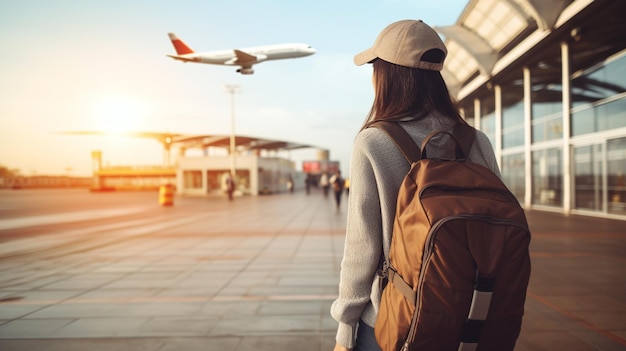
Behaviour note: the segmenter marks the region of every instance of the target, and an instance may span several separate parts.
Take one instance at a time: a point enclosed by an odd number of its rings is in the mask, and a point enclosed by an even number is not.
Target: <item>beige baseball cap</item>
[[[381,31],[372,47],[358,54],[354,58],[355,65],[362,65],[370,62],[377,58],[397,65],[428,70],[441,71],[443,67],[443,62],[447,53],[447,50],[443,42],[435,30],[420,20],[402,20],[391,24]],[[434,49],[442,50],[443,54],[441,62],[436,63],[423,61],[422,56],[427,52]]]

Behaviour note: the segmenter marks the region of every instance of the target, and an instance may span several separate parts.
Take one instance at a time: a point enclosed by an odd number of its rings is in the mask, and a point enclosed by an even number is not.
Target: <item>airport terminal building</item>
[[[470,0],[454,26],[434,27],[444,38],[449,51],[443,74],[467,121],[487,134],[493,144],[504,180],[525,207],[546,210],[626,219],[626,20],[626,0]]]

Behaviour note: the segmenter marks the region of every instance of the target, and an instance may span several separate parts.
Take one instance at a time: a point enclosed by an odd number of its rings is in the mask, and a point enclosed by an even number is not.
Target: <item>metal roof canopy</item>
[[[306,148],[318,148],[318,147],[310,145],[278,140],[236,135],[235,138],[235,147],[247,150],[266,150],[271,151],[290,150]],[[222,148],[230,150],[230,135],[196,135],[194,136],[178,136],[173,138],[172,144],[184,149],[192,149],[197,148],[204,149],[212,147]]]
[[[593,66],[611,55],[619,52],[626,47],[626,23],[623,19],[623,14],[626,9],[626,1],[598,0],[471,0],[455,25],[434,28],[445,37],[449,52],[442,74],[448,83],[451,93],[460,101],[482,94],[487,82],[491,80],[504,83],[519,80],[521,67],[526,66],[532,69],[533,84],[553,80],[561,74],[559,42],[568,41],[573,55],[571,65],[572,72]]]

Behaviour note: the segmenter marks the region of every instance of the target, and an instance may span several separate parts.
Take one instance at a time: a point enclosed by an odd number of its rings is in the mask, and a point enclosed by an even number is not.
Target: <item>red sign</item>
[[[335,173],[339,168],[339,161],[303,161],[303,172],[308,173],[319,174],[325,172],[331,174]]]
[[[303,172],[308,173],[319,173],[321,169],[320,161],[304,161],[303,164]]]

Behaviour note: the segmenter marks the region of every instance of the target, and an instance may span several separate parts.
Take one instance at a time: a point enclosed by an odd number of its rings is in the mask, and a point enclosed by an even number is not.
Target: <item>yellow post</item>
[[[170,184],[165,184],[167,185],[162,185],[160,186],[159,197],[159,204],[163,206],[173,206],[174,188],[174,186]]]

